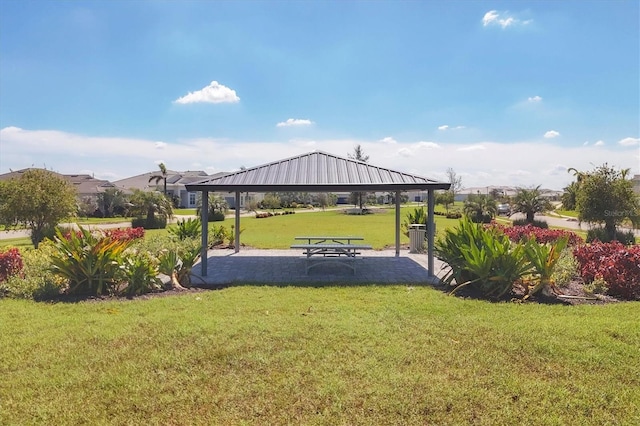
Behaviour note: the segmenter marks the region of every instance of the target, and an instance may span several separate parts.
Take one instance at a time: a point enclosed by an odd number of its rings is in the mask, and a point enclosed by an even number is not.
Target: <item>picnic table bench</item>
[[[313,267],[324,262],[333,262],[342,264],[352,269],[355,275],[355,260],[362,250],[369,250],[373,248],[369,245],[355,244],[351,242],[364,240],[364,237],[350,236],[301,236],[294,239],[306,241],[306,244],[297,244],[291,245],[291,249],[303,249],[303,253],[306,257],[306,274]],[[314,262],[316,260],[322,262]]]

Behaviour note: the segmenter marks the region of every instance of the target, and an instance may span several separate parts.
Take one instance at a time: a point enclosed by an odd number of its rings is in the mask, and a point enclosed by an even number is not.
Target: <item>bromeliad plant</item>
[[[436,243],[436,253],[437,257],[447,263],[450,269],[443,281],[447,286],[456,283],[452,293],[469,284],[486,296],[497,299],[503,296],[512,289],[514,283],[530,272],[531,266],[524,255],[524,247],[520,245],[512,246],[508,237],[496,229],[486,228],[479,224],[473,222],[468,218],[463,218],[460,223],[459,227],[445,230],[445,237]]]
[[[201,245],[197,244],[195,240],[185,240],[178,245],[168,248],[162,250],[158,257],[159,263],[159,271],[171,278],[170,284],[173,289],[182,290],[190,286],[191,282],[190,278],[192,269],[195,263],[199,260],[201,252]]]
[[[173,235],[182,241],[188,238],[199,238],[201,234],[201,223],[200,219],[189,218],[184,220],[178,220],[177,224],[169,228],[169,233]]]
[[[497,299],[502,297],[514,288],[514,284],[523,287],[525,300],[544,288],[553,286],[552,275],[561,253],[568,244],[569,238],[564,236],[551,243],[539,244],[534,237],[521,241],[514,242],[498,227],[487,227],[473,222],[468,218],[464,218],[457,228],[447,229],[443,238],[436,243],[436,256],[448,264],[450,269],[443,279],[444,284],[454,286],[453,293],[465,286],[469,285],[479,290],[483,295]]]
[[[550,288],[555,291],[558,291],[552,278],[559,260],[563,251],[567,246],[569,242],[569,237],[565,236],[557,239],[554,243],[539,244],[534,237],[533,237],[518,245],[522,245],[527,259],[533,268],[534,273],[530,280],[523,280],[522,284],[525,294],[523,298],[527,299],[531,296],[546,288]]]
[[[94,295],[113,294],[117,291],[118,284],[122,281],[122,270],[120,266],[123,254],[127,247],[131,244],[131,240],[122,240],[105,237],[101,234],[93,234],[90,230],[80,227],[79,231],[64,235],[60,230],[56,230],[55,245],[55,250],[51,257],[52,267],[53,272],[69,281],[67,293],[72,294]]]

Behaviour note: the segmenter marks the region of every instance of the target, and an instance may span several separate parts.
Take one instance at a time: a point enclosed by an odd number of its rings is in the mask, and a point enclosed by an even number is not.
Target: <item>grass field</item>
[[[397,425],[515,425],[640,425],[640,331],[637,302],[590,306],[543,305],[532,303],[494,303],[450,297],[429,286],[371,285],[232,286],[218,291],[195,291],[179,295],[123,300],[46,303],[0,298],[0,425],[76,424],[109,425],[141,424],[174,425]],[[363,235],[376,249],[394,242],[394,210],[365,216],[350,216],[337,212],[304,213],[260,219],[242,217],[243,243],[264,248],[288,248],[296,235],[315,234]],[[459,221],[436,216],[438,232]],[[146,235],[163,235],[167,230],[153,230]]]
[[[142,300],[45,304],[19,300],[0,300],[0,425],[85,424],[239,425],[292,424],[515,425],[640,425],[640,332],[637,303],[622,303],[603,306],[574,306],[498,303],[457,299],[429,287],[383,286],[374,285],[314,288],[237,286],[221,290]]]
[[[376,250],[395,243],[395,209],[380,209],[381,213],[365,215],[346,215],[340,210],[332,210],[313,212],[301,212],[292,215],[278,216],[260,219],[250,216],[241,218],[241,242],[252,247],[267,249],[271,248],[275,249],[288,248],[294,241],[295,236],[311,234],[359,235],[365,237],[365,243],[372,245]],[[6,240],[0,240],[0,247],[12,247],[27,248],[32,247],[29,237]],[[439,232],[458,223],[458,219],[447,219],[441,216],[435,216],[436,230]],[[228,218],[223,222],[213,222],[217,226],[223,225],[227,227],[233,226],[234,222],[233,218]],[[401,222],[405,220],[406,212],[413,211],[412,207],[401,207]],[[147,230],[146,235],[161,235],[168,230]],[[402,235],[401,242],[408,243],[408,238]]]

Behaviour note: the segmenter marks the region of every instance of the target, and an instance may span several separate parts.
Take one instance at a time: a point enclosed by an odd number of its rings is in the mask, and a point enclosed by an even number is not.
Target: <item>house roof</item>
[[[114,182],[117,187],[123,189],[134,189],[147,190],[161,188],[163,184],[162,180],[156,181],[150,179],[154,176],[160,176],[160,171],[155,171],[119,180]],[[199,181],[209,176],[205,171],[177,171],[167,170],[167,184],[168,188],[173,188],[177,185],[183,185],[195,181]]]
[[[63,178],[70,182],[73,185],[77,192],[78,196],[94,196],[105,191],[105,190],[114,186],[112,183],[106,180],[97,179],[87,174],[62,174],[48,170],[47,171],[58,177]],[[0,175],[0,180],[7,180],[21,177],[27,170],[34,170],[34,168],[27,168]]]
[[[185,185],[188,191],[218,191],[241,192],[300,191],[316,192],[355,191],[401,191],[435,189],[449,189],[450,183],[441,182],[419,176],[372,165],[352,159],[345,158],[319,151],[309,153],[227,174],[223,176],[211,178]]]

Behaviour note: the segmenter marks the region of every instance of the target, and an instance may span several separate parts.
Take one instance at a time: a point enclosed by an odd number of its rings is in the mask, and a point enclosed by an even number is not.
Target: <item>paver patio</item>
[[[243,283],[261,284],[314,283],[370,283],[391,284],[395,283],[410,284],[433,284],[438,282],[437,276],[442,276],[442,262],[435,260],[434,277],[429,277],[427,266],[427,256],[423,254],[413,254],[403,249],[399,257],[395,257],[395,250],[369,250],[361,259],[357,259],[355,275],[348,267],[333,263],[315,266],[306,275],[305,268],[306,259],[301,250],[271,250],[242,248],[237,254],[231,249],[216,249],[208,251],[208,274],[205,278],[200,275],[201,268],[199,263],[194,266],[192,284],[225,285]]]

